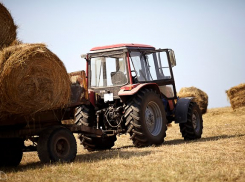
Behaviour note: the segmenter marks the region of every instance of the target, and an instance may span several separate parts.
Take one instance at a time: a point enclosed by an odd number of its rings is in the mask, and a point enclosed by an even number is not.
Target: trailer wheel
[[[203,127],[203,121],[201,112],[198,106],[195,102],[190,102],[188,109],[187,122],[185,123],[179,123],[180,131],[185,140],[192,140],[196,139],[201,138]]]
[[[18,166],[22,159],[23,153],[22,149],[23,149],[24,144],[24,140],[20,138],[9,138],[5,139],[0,139],[0,147],[1,145],[0,154],[0,166]]]
[[[71,162],[75,159],[77,151],[77,146],[75,138],[71,131],[61,126],[56,126],[43,131],[38,140],[37,150],[39,158],[40,158],[41,162],[45,163],[60,162]]]
[[[82,136],[83,135],[79,136],[81,143],[84,147],[86,149],[91,152],[94,151],[106,150],[111,149],[114,145],[115,141],[117,140],[116,136],[102,137],[94,137]]]
[[[139,91],[136,95],[131,102],[129,102],[125,108],[125,112],[126,124],[128,127],[128,133],[130,134],[134,144],[137,147],[141,147],[148,146],[153,144],[158,145],[163,143],[166,135],[167,126],[167,121],[164,106],[162,101],[159,95],[152,90],[146,89],[142,89],[144,90]]]

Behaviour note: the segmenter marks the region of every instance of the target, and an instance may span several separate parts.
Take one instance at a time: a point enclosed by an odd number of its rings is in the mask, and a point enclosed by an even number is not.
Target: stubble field
[[[15,168],[0,168],[1,173],[0,180],[15,181],[206,181],[245,181],[245,108],[240,108],[234,111],[229,107],[209,109],[207,113],[203,115],[204,125],[203,134],[201,139],[194,141],[184,141],[179,131],[179,126],[175,124],[168,128],[164,144],[158,147],[153,146],[145,148],[135,148],[130,140],[128,135],[121,135],[118,139],[114,147],[110,150],[98,152],[88,152],[80,146],[78,139],[78,153],[76,159],[73,163],[65,164],[60,163],[47,165],[41,164],[36,152],[24,153],[21,164]]]

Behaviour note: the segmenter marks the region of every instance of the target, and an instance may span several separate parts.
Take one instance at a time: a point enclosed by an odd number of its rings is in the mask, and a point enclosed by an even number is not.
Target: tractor
[[[101,130],[103,135],[99,136],[93,133],[80,134],[79,137],[82,145],[89,151],[109,149],[113,147],[118,135],[129,133],[135,147],[143,147],[162,144],[166,135],[167,125],[172,122],[179,124],[181,134],[185,140],[192,140],[201,138],[203,127],[202,115],[198,106],[192,97],[182,98],[177,97],[175,82],[172,68],[176,65],[175,55],[173,49],[157,49],[153,46],[141,44],[119,44],[92,48],[89,53],[81,55],[86,61],[86,80],[88,91],[88,102],[77,107],[75,113],[75,124],[82,125]]]

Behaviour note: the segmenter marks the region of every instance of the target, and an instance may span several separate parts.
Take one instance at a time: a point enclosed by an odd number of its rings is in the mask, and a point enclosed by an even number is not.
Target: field
[[[181,136],[178,125],[174,123],[167,131],[167,136],[163,145],[157,147],[137,148],[133,147],[128,135],[124,135],[120,136],[112,150],[97,152],[87,152],[82,146],[78,145],[78,154],[75,162],[68,164],[56,164],[44,165],[40,163],[36,152],[24,153],[21,164],[16,168],[0,168],[0,181],[6,179],[6,181],[241,181],[245,181],[245,108],[240,108],[234,111],[229,107],[221,108],[209,109],[207,113],[203,115],[204,123],[204,127],[202,139],[194,141],[184,141]]]

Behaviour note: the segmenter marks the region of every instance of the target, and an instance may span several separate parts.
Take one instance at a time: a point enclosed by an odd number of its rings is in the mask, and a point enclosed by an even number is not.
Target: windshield
[[[130,55],[131,68],[131,72],[134,72],[138,82],[143,81],[141,82],[148,81],[158,80],[167,79],[171,79],[170,69],[169,69],[167,56],[166,52],[156,52],[152,53],[144,54],[140,52],[131,52]]]
[[[99,57],[95,57],[91,58],[91,65],[90,63],[91,71],[91,87],[101,87],[120,86],[128,83],[127,73],[126,68],[125,59],[123,54],[119,54],[121,55],[116,55]]]

